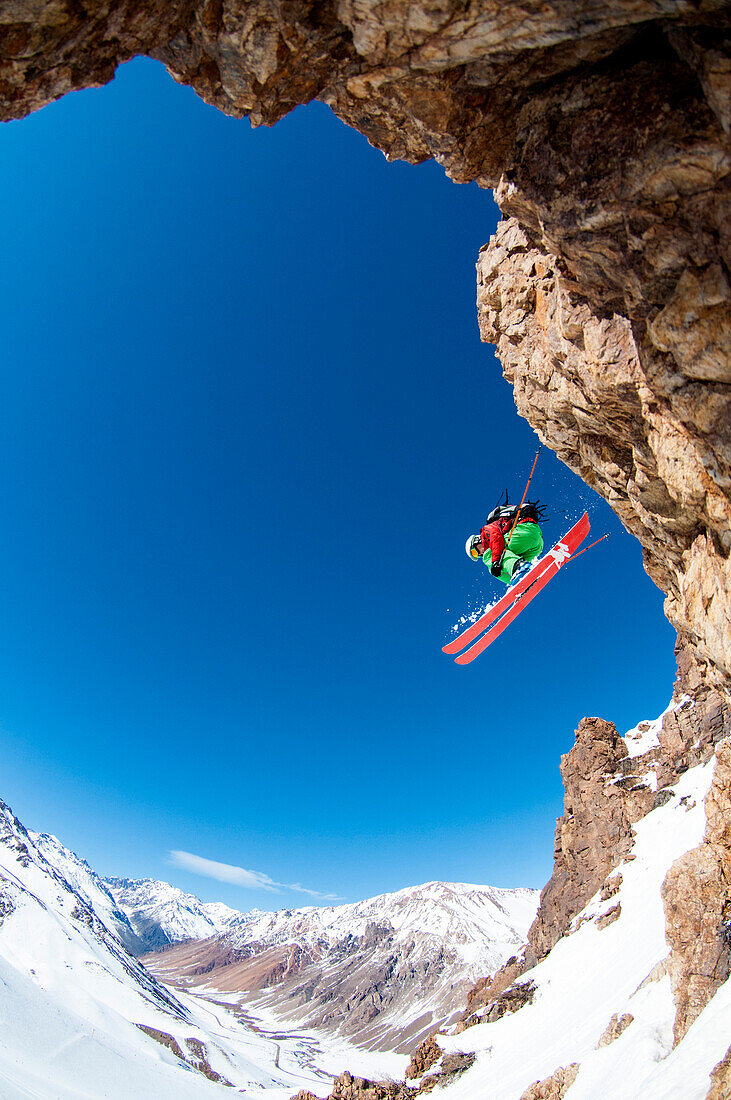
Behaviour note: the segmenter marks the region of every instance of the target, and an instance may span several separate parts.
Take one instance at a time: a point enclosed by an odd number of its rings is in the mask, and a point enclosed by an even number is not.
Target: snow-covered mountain
[[[266,1090],[273,1100],[285,1100],[304,1085],[322,1092],[325,1075],[311,1066],[313,1041],[306,1037],[270,1039],[227,1008],[183,993],[174,995],[129,954],[114,929],[127,927],[94,873],[53,838],[28,832],[5,803],[0,802],[0,1096],[4,1100],[82,1100],[129,1100],[154,1096],[158,1100],[199,1100],[236,1091],[257,1098]]]
[[[48,862],[85,901],[107,928],[115,934],[132,954],[141,954],[147,946],[136,933],[127,916],[117,904],[107,885],[86,862],[64,846],[55,836],[45,833],[38,833],[28,830],[28,834],[36,848]]]
[[[138,942],[135,953],[139,954],[189,940],[200,940],[225,930],[238,921],[245,919],[243,914],[222,903],[207,903],[165,882],[148,879],[106,878],[102,883],[133,930]]]
[[[329,1029],[370,1049],[411,1051],[424,1036],[459,1013],[468,990],[477,979],[493,972],[522,947],[538,905],[538,892],[530,889],[504,890],[486,886],[433,882],[356,903],[246,915],[222,934],[204,942],[186,944],[145,959],[146,965],[164,980],[191,987],[241,994],[242,1001],[288,1025]]]

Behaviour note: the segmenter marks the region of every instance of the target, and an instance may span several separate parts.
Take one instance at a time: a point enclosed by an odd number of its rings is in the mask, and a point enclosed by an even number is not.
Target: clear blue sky
[[[558,762],[583,714],[600,714],[625,728],[665,707],[674,677],[673,633],[661,615],[662,597],[642,571],[640,551],[603,502],[544,450],[534,487],[556,516],[544,533],[552,541],[588,506],[595,536],[609,529],[613,537],[561,574],[490,652],[463,669],[440,652],[458,615],[497,590],[487,571],[468,562],[462,546],[505,486],[520,494],[536,448],[536,436],[518,416],[492,350],[478,341],[474,264],[498,217],[489,192],[450,183],[436,165],[391,164],[318,104],[297,111],[270,131],[217,114],[150,61],[135,61],[104,89],[74,94],[19,123],[2,126],[2,400],[0,404],[0,793],[30,827],[54,832],[103,874],[158,877],[240,908],[308,904],[308,894],[242,890],[169,865],[172,848],[351,900],[431,879],[542,886],[550,873],[555,819],[562,809]]]

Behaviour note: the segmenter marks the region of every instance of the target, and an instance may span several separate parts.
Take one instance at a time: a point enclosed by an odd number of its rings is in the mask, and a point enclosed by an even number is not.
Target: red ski
[[[457,653],[481,635],[483,631],[501,615],[502,619],[476,644],[456,659],[456,663],[467,664],[481,653],[519,613],[522,609],[544,586],[573,554],[590,531],[589,515],[585,512],[582,517],[558,543],[513,587],[478,619],[457,637],[443,647],[443,651],[450,654]]]

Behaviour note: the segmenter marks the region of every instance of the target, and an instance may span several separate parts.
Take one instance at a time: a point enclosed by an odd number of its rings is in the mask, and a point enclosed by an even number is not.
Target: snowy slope
[[[145,960],[147,965],[164,980],[195,988],[239,993],[246,1004],[287,1025],[324,1028],[370,1049],[410,1052],[426,1034],[462,1010],[467,992],[477,979],[491,974],[521,948],[537,909],[539,892],[527,889],[509,890],[463,884],[433,882],[352,904],[253,914],[206,943],[184,945]]]
[[[713,761],[684,773],[667,804],[652,811],[636,825],[636,841],[629,858],[618,868],[623,880],[619,892],[604,902],[598,893],[572,923],[573,931],[558,942],[548,956],[519,981],[536,983],[534,999],[513,1014],[437,1040],[446,1052],[475,1052],[476,1064],[445,1091],[445,1100],[517,1100],[528,1087],[553,1075],[558,1068],[579,1064],[578,1075],[566,1092],[549,1094],[565,1096],[567,1100],[702,1100],[709,1090],[709,1072],[725,1054],[731,1034],[731,983],[724,984],[676,1049],[672,1050],[675,1009],[670,980],[662,966],[668,955],[661,887],[673,861],[702,841],[705,825],[704,800],[713,770]],[[610,1045],[597,1046],[614,1014],[634,1017],[625,1030]],[[596,920],[619,904],[620,917],[600,929]]]
[[[156,950],[171,944],[206,938],[223,931],[237,921],[244,919],[244,915],[222,903],[205,903],[165,882],[147,879],[106,878],[103,883],[143,946],[137,952]]]
[[[152,977],[129,953],[96,913],[87,895],[94,893],[78,864],[49,837],[36,842],[4,803],[0,802],[0,1096],[5,1100],[98,1100],[126,1100],[154,1096],[156,1100],[185,1100],[232,1093],[219,1082],[224,1078],[245,1094],[259,1096],[264,1088],[281,1100],[303,1087],[322,1090],[323,1075],[307,1067],[309,1043],[298,1039],[276,1042],[252,1031],[224,1007],[208,1004],[186,995],[175,996]],[[100,891],[100,908],[106,912],[109,903]],[[69,879],[82,878],[83,894]]]

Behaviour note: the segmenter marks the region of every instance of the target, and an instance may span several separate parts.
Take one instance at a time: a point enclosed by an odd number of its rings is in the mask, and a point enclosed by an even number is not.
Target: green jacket
[[[541,554],[543,547],[543,538],[540,526],[534,522],[519,522],[516,526],[503,554],[499,579],[508,585],[520,561],[532,561]],[[490,568],[492,561],[492,554],[488,549],[483,556],[483,562]]]

